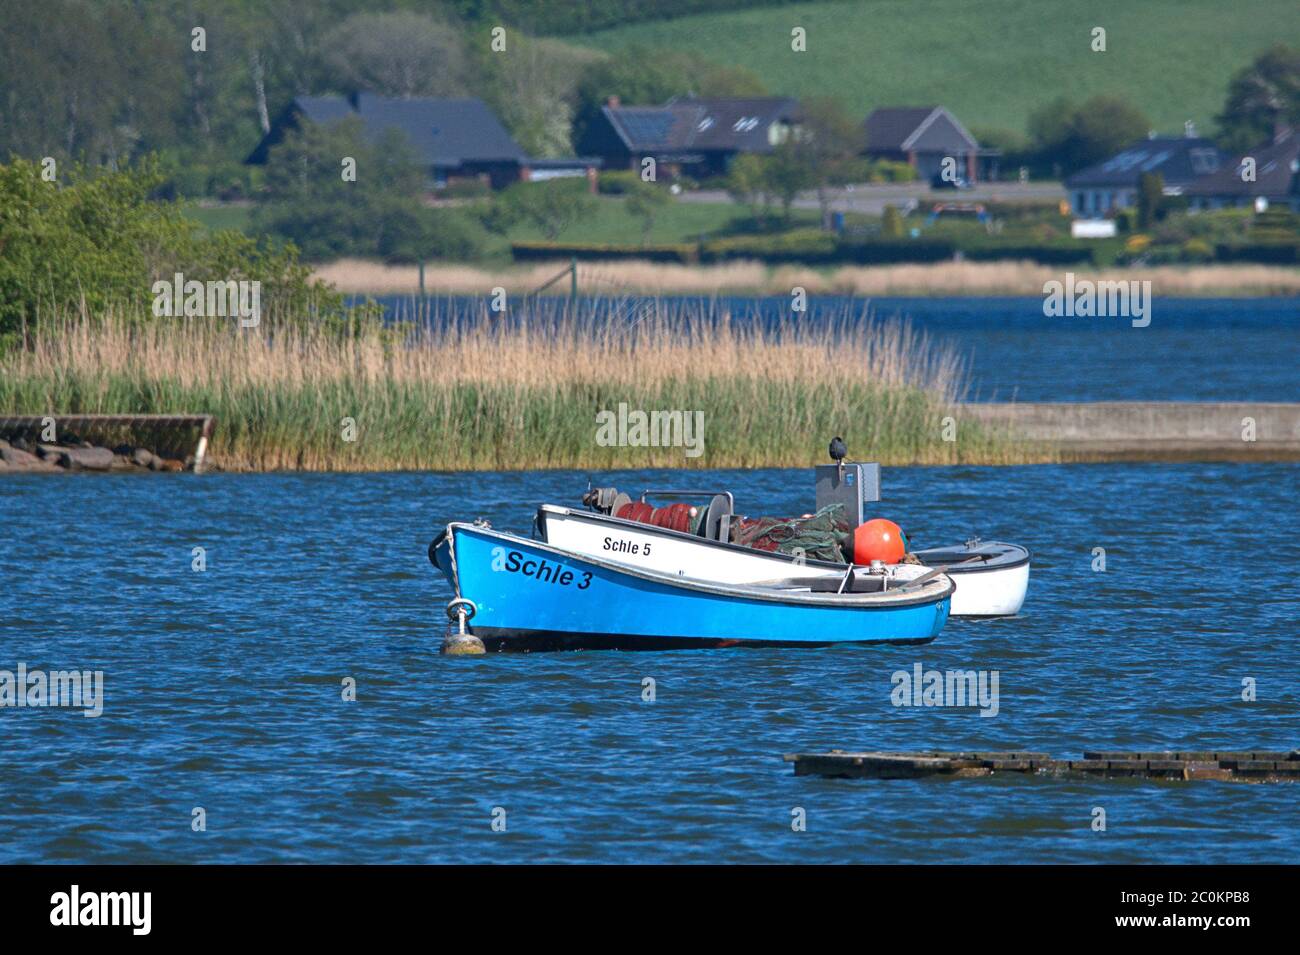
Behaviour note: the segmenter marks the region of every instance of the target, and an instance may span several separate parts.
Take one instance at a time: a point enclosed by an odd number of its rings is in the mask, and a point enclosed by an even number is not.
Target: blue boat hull
[[[454,525],[430,547],[431,559],[475,609],[469,628],[491,650],[572,649],[668,649],[750,645],[773,646],[822,646],[841,643],[922,643],[935,639],[949,614],[951,584],[934,595],[878,604],[865,600],[839,602],[825,597],[757,595],[635,572],[510,535],[471,525]]]

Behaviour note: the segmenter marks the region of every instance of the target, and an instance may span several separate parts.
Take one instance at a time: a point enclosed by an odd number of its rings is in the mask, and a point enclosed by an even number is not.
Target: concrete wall
[[[962,405],[962,415],[989,425],[1002,426],[1026,440],[1054,445],[1070,460],[1286,460],[1300,460],[1300,403],[1210,402],[1089,402],[1085,403],[998,403]]]

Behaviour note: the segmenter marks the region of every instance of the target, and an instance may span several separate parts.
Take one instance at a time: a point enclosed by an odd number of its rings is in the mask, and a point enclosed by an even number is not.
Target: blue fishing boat
[[[462,614],[462,624],[490,650],[575,649],[662,649],[734,646],[820,646],[843,643],[922,643],[935,639],[947,621],[954,584],[938,570],[904,583],[849,569],[841,580],[791,577],[744,584],[728,584],[682,578],[577,553],[493,529],[483,523],[451,523],[429,546],[430,561],[450,580],[456,596],[449,606],[450,615]]]

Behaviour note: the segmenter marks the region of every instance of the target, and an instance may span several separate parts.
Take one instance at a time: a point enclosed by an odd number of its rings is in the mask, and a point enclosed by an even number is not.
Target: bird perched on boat
[[[842,438],[836,435],[831,441],[828,448],[829,454],[833,461],[837,464],[838,470],[838,476],[842,481],[843,473],[843,460],[847,454],[847,448]]]

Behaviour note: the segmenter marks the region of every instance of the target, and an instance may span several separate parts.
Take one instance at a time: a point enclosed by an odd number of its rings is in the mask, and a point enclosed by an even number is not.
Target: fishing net
[[[821,509],[808,518],[741,517],[734,520],[732,526],[732,542],[755,549],[832,562],[841,562],[845,560],[842,542],[846,540],[849,531],[844,504],[832,504]]]

